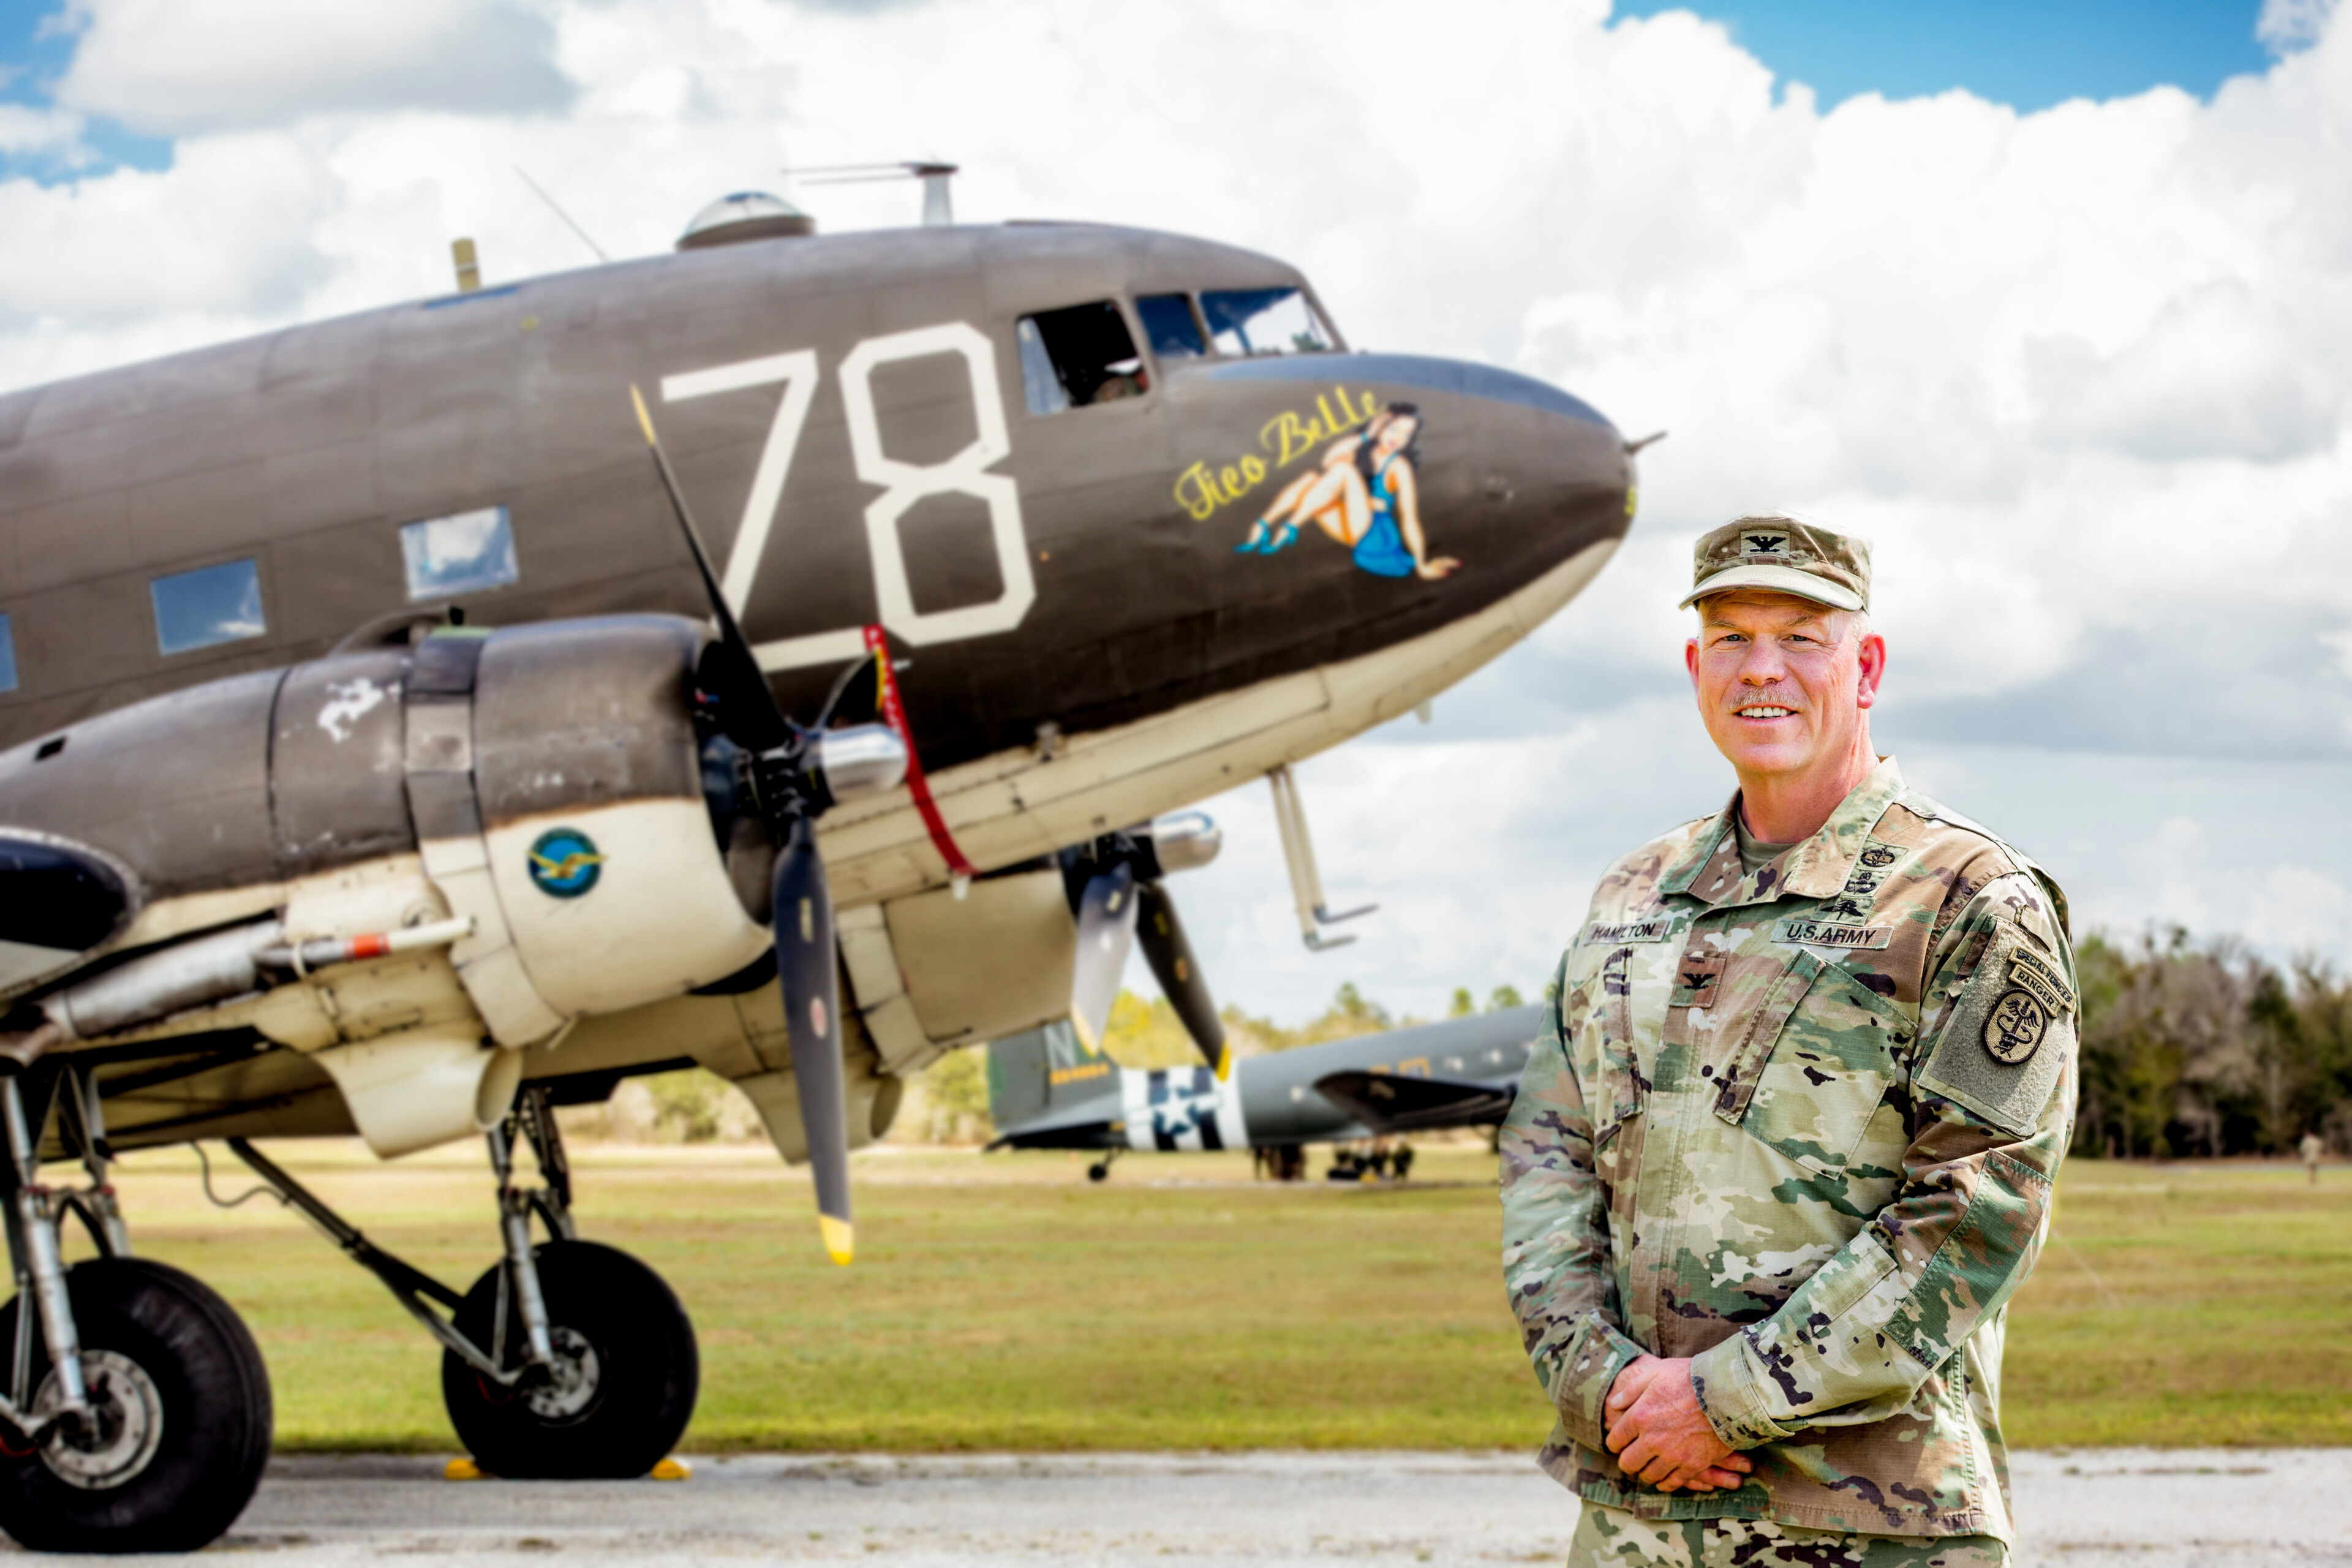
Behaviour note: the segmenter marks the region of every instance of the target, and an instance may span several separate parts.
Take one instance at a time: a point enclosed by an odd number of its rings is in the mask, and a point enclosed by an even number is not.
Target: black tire
[[[691,1417],[698,1389],[698,1354],[691,1321],[674,1293],[657,1274],[627,1254],[596,1243],[562,1239],[540,1245],[533,1254],[559,1352],[588,1368],[581,1384],[562,1391],[546,1384],[504,1388],[446,1350],[442,1378],[446,1406],[461,1442],[482,1470],[508,1479],[628,1479],[643,1476],[672,1451]],[[487,1350],[493,1342],[502,1264],[476,1281],[456,1315],[456,1325],[473,1343]],[[519,1312],[510,1302],[504,1342],[510,1365],[524,1337]]]
[[[0,1528],[28,1550],[66,1552],[186,1552],[203,1548],[226,1532],[253,1496],[269,1456],[274,1411],[266,1366],[248,1331],[226,1301],[192,1276],[157,1262],[130,1258],[89,1260],[68,1269],[67,1280],[89,1383],[115,1415],[97,1453],[61,1436],[29,1453],[13,1430],[0,1447]],[[121,1418],[125,1400],[138,1400],[153,1417],[152,1445],[125,1442],[131,1426]],[[41,1389],[51,1365],[36,1327],[31,1387]],[[0,1310],[0,1346],[13,1345],[21,1299]],[[65,1479],[78,1465],[83,1473],[79,1484]],[[110,1447],[120,1468],[108,1472]]]

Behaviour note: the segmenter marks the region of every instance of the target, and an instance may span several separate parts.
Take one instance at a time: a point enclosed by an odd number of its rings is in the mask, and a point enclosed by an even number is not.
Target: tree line
[[[2081,1098],[2073,1148],[2077,1154],[2116,1157],[2179,1157],[2292,1153],[2305,1132],[2316,1131],[2336,1152],[2352,1148],[2352,985],[2314,957],[2274,965],[2231,937],[2198,942],[2173,927],[2127,941],[2094,933],[2075,949],[2081,994]]]
[[[2094,932],[2075,950],[2082,999],[2081,1093],[2073,1152],[2089,1156],[2189,1158],[2249,1154],[2291,1156],[2306,1132],[2317,1132],[2333,1152],[2352,1152],[2352,983],[2314,956],[2278,965],[2231,937],[2198,941],[2178,927],[2151,930],[2134,940]],[[1286,1028],[1228,1007],[1223,1018],[1244,1053],[1287,1048],[1411,1025],[1347,984],[1320,1016]],[[1112,1030],[1114,1053],[1137,1065],[1178,1065],[1192,1059],[1189,1043],[1165,1003],[1124,996]],[[1486,999],[1486,1011],[1521,1005],[1518,990],[1503,985]],[[1452,995],[1449,1017],[1481,1010],[1467,987]]]

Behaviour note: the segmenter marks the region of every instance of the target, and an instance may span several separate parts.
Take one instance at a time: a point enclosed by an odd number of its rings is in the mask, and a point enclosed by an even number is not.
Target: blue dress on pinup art
[[[1395,515],[1397,487],[1392,469],[1401,454],[1392,454],[1382,461],[1369,489],[1370,519],[1365,534],[1353,548],[1353,560],[1360,568],[1385,577],[1401,578],[1413,575],[1417,570],[1414,559],[1403,543]]]

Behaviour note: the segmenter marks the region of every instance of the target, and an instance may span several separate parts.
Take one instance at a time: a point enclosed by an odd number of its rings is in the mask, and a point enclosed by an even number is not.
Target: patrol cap
[[[1743,517],[1710,531],[1697,540],[1694,554],[1694,588],[1677,607],[1685,609],[1704,596],[1731,590],[1749,589],[1790,594],[1845,610],[1867,610],[1871,571],[1871,550],[1868,541],[1834,531],[1796,513],[1777,511]]]

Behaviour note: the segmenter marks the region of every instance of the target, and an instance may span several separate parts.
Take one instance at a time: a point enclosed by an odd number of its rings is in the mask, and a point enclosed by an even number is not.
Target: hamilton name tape
[[[2074,992],[2056,965],[2040,953],[2021,946],[2013,951],[2010,958],[2009,979],[2011,984],[2030,993],[2055,1016],[2071,1012],[2074,1005]]]
[[[1645,921],[1630,922],[1594,922],[1588,927],[1584,939],[1586,944],[1637,942],[1654,942],[1665,940],[1673,932],[1675,921],[1672,916],[1659,916]]]
[[[1831,924],[1808,919],[1790,919],[1778,921],[1773,941],[1783,944],[1808,945],[1850,949],[1879,949],[1888,946],[1893,933],[1893,926],[1864,927]]]

